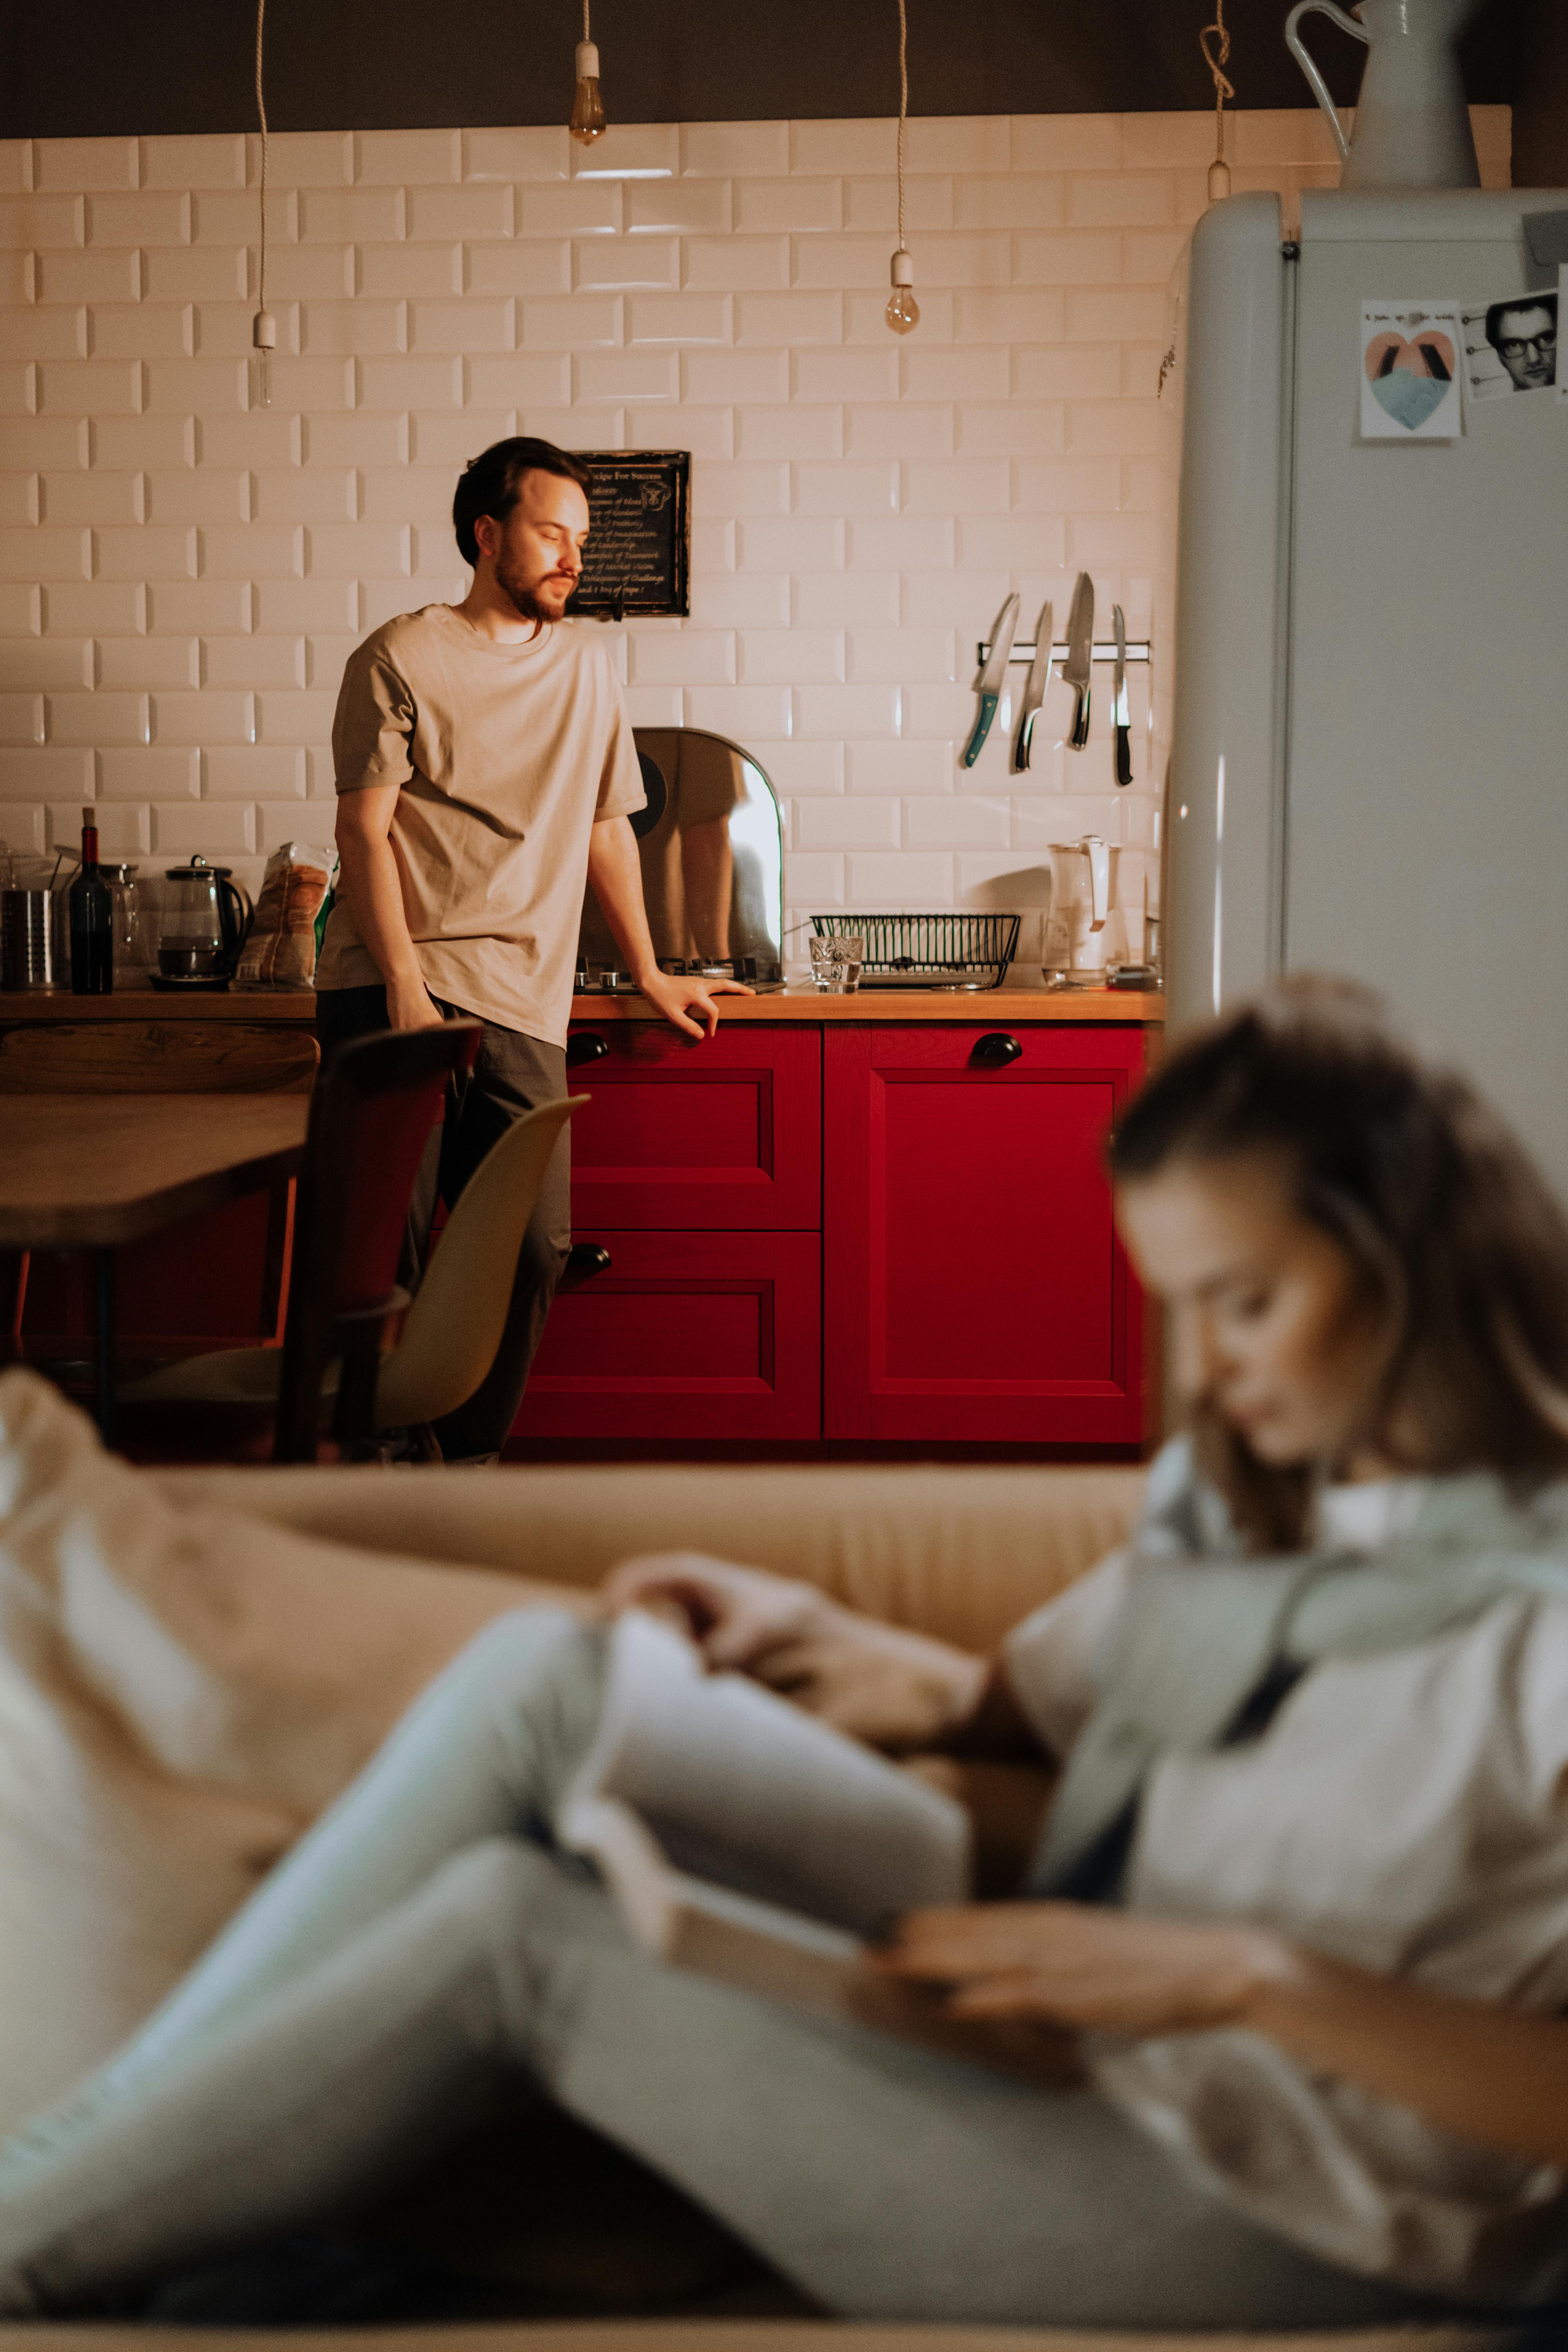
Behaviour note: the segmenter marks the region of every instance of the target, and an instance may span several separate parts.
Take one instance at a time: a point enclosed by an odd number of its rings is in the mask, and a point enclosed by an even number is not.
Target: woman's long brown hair
[[[1131,1183],[1175,1164],[1264,1156],[1287,1171],[1300,1213],[1332,1236],[1351,1258],[1384,1323],[1385,1367],[1359,1437],[1388,1460],[1424,1473],[1489,1467],[1528,1484],[1568,1472],[1568,1219],[1518,1141],[1463,1078],[1428,1066],[1382,1025],[1374,999],[1343,983],[1299,980],[1283,983],[1180,1045],[1124,1115],[1108,1150],[1113,1180]],[[1279,1469],[1263,1464],[1215,1413],[1199,1407],[1194,1423],[1200,1464],[1226,1495],[1239,1528],[1256,1550],[1294,1549],[1306,1540],[1318,1465]]]

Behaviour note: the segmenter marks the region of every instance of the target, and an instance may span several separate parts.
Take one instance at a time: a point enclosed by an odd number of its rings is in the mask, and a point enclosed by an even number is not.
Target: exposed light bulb
[[[270,407],[272,394],[271,371],[272,354],[277,343],[276,321],[272,313],[261,309],[253,317],[253,344],[258,353],[257,381],[258,406]]]
[[[568,126],[571,135],[586,147],[601,137],[606,126],[600,89],[597,45],[586,39],[577,44],[575,51],[575,84],[574,102]]]
[[[900,247],[892,254],[890,266],[891,293],[885,312],[886,322],[894,332],[901,335],[910,333],[920,323],[921,312],[912,290],[912,261],[908,250]]]

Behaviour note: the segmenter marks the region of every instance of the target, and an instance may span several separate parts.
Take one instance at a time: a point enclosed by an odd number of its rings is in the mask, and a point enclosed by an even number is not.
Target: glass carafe
[[[189,982],[222,979],[233,967],[226,953],[231,923],[226,928],[223,889],[234,887],[223,875],[197,856],[185,866],[166,870],[158,956],[160,970],[166,979]]]

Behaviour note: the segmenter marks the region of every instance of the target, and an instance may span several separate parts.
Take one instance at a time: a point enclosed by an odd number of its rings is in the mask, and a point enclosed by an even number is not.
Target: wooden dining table
[[[93,1258],[95,1276],[94,1390],[96,1419],[106,1442],[112,1442],[115,1392],[114,1253],[119,1247],[247,1193],[267,1188],[298,1172],[304,1149],[310,1098],[304,1092],[0,1094],[0,1249],[82,1251]]]

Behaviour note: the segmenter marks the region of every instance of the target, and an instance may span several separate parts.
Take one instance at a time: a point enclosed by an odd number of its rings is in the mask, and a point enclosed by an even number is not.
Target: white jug
[[[1285,37],[1327,119],[1342,159],[1342,189],[1444,189],[1479,186],[1479,170],[1454,44],[1479,0],[1361,0],[1358,22],[1331,0],[1300,0],[1287,17]],[[1353,134],[1348,139],[1324,79],[1299,35],[1300,20],[1313,11],[1324,15],[1370,50],[1355,109]]]
[[[1050,908],[1046,923],[1043,963],[1047,977],[1079,986],[1104,985],[1110,971],[1127,958],[1122,912],[1117,902],[1118,868],[1121,852],[1099,836],[1089,835],[1072,845],[1051,845],[1048,851],[1052,878]]]

